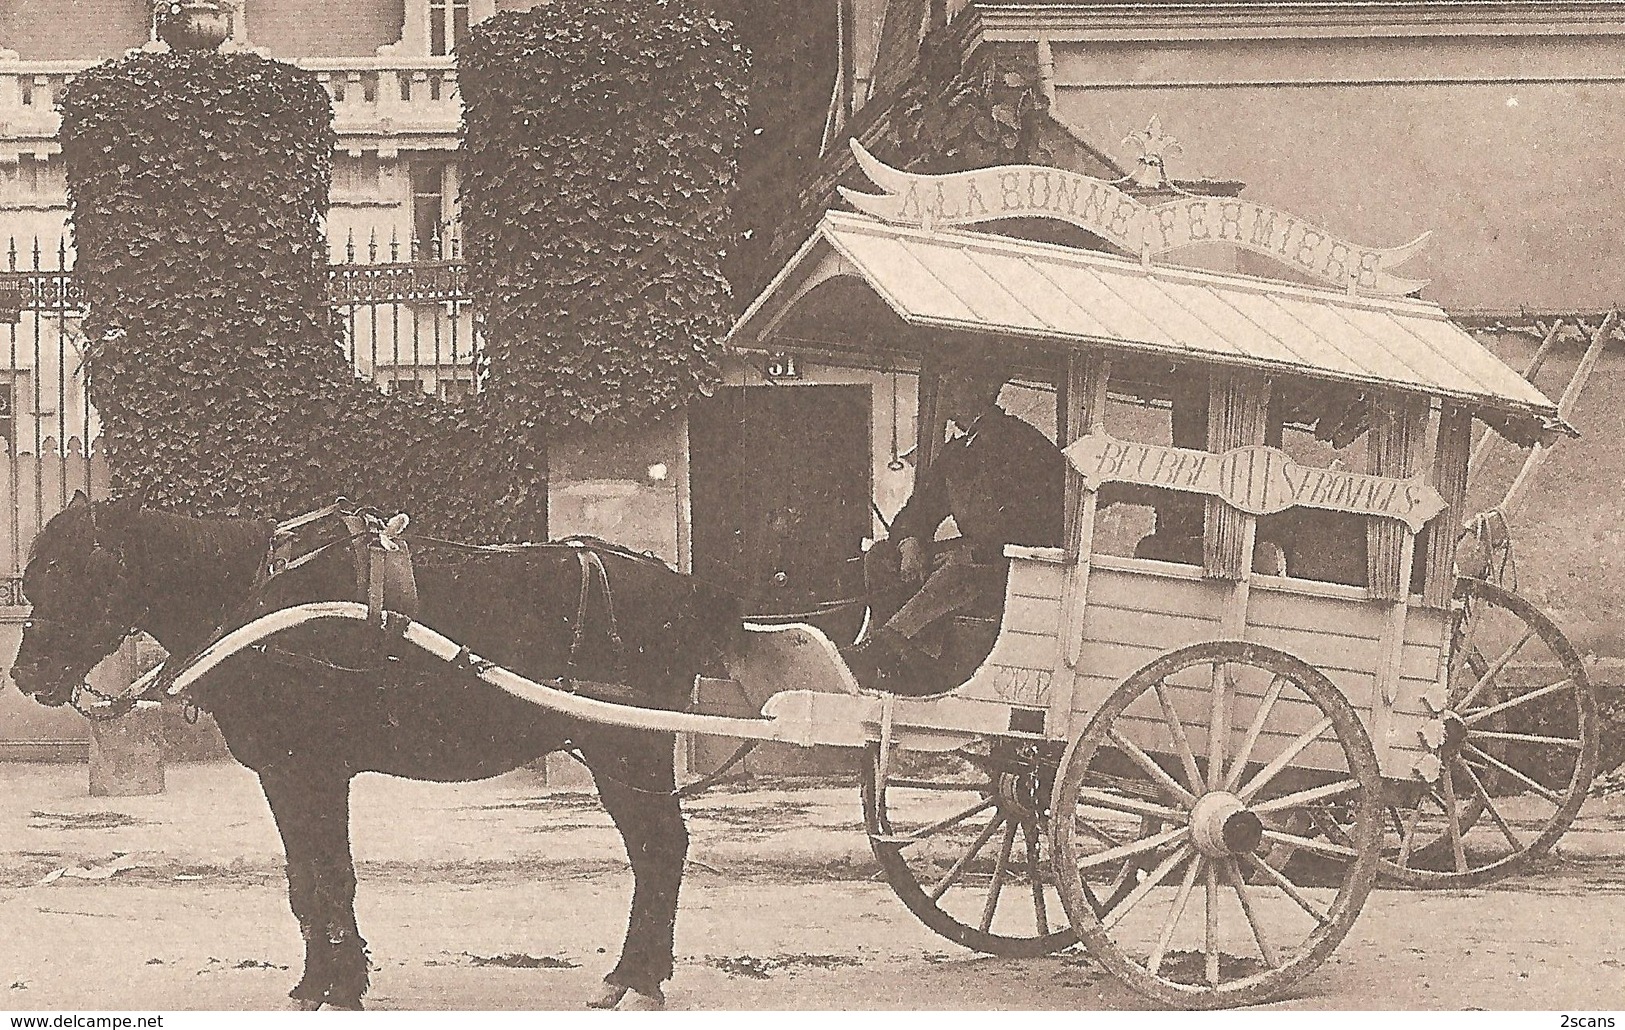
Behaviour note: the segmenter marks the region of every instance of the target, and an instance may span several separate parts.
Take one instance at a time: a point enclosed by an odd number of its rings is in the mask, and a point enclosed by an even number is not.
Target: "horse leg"
[[[600,798],[623,838],[635,882],[627,933],[618,964],[605,978],[606,990],[590,1004],[594,1007],[661,1007],[665,1001],[661,986],[674,972],[674,931],[679,892],[689,839],[675,788],[672,735],[624,731],[607,731],[582,744],[583,757],[592,771]],[[629,989],[635,997],[624,998]]]
[[[354,914],[355,877],[348,835],[349,774],[341,769],[319,766],[300,767],[292,764],[260,772],[261,782],[283,841],[287,862],[290,905],[307,946],[303,975],[289,995],[299,1007],[313,1009],[325,1003],[336,1008],[361,1008],[360,998],[368,988],[368,966],[364,941],[359,934]]]

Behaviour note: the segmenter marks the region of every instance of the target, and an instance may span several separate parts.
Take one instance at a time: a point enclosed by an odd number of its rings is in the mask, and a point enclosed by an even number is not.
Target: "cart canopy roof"
[[[728,340],[736,348],[774,347],[774,330],[799,300],[817,286],[837,278],[858,279],[906,324],[921,329],[1075,347],[1093,347],[1395,389],[1458,401],[1512,437],[1535,440],[1571,430],[1559,419],[1555,404],[1453,322],[1438,305],[1411,299],[1371,298],[1258,278],[1156,265],[1091,251],[962,230],[925,230],[883,223],[867,216],[833,211],[824,216],[813,235],[740,318]]]

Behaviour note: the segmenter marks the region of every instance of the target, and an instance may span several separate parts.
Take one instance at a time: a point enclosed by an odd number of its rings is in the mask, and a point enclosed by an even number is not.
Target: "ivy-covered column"
[[[529,451],[545,447],[547,432],[633,423],[668,412],[717,382],[719,344],[728,327],[728,287],[721,270],[729,233],[737,144],[743,128],[745,56],[730,27],[691,3],[595,0],[584,4],[543,4],[527,12],[506,12],[482,23],[458,49],[459,86],[465,106],[462,208],[472,288],[486,319],[491,357],[490,412],[512,445]]]
[[[473,539],[538,539],[547,535],[546,464],[516,453],[490,431],[481,399],[451,405],[409,390],[386,396],[354,373],[329,308],[327,251],[321,221],[326,211],[335,140],[329,96],[310,72],[247,54],[142,54],[94,68],[78,77],[64,96],[62,133],[77,254],[76,272],[89,300],[87,370],[117,490],[146,489],[153,503],[192,512],[288,516],[345,495],[355,502],[411,512],[416,527]]]
[[[105,421],[104,438],[116,489],[145,488],[154,500],[198,511],[280,512],[321,492],[322,474],[295,449],[325,420],[327,398],[313,385],[340,382],[348,372],[327,312],[326,246],[319,222],[326,209],[334,144],[329,97],[310,74],[249,54],[202,53],[139,54],[78,75],[63,97],[61,140],[67,169],[78,278],[88,301],[90,395]]]

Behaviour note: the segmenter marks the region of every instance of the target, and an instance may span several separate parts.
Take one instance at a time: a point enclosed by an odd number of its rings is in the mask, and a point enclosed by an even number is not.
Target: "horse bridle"
[[[43,618],[32,614],[21,623],[24,631],[35,626],[61,627],[50,631],[55,639],[65,639],[73,648],[94,651],[97,655],[71,689],[67,703],[87,719],[102,720],[120,717],[133,707],[135,699],[108,695],[91,686],[86,680],[89,670],[126,640],[140,634],[139,624],[147,613],[146,605],[126,619],[112,617],[115,606],[109,606],[101,618],[94,621]],[[91,546],[86,559],[102,554],[109,557],[117,571],[120,596],[127,595],[132,574],[123,550],[103,546],[99,539],[93,503],[87,513],[91,531]],[[87,707],[81,700],[86,694],[97,702]],[[102,641],[111,641],[104,651]]]

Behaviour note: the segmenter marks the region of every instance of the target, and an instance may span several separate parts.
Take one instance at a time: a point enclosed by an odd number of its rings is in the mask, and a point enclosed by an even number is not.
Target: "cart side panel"
[[[1225,605],[1231,595],[1231,584],[1202,579],[1196,570],[1190,576],[1117,568],[1099,561],[1092,571],[1087,607],[1082,622],[1083,639],[1076,668],[1067,671],[1073,678],[1073,727],[1082,727],[1106,698],[1130,675],[1165,653],[1190,644],[1219,638]],[[1152,562],[1135,562],[1150,569]]]
[[[1012,556],[1007,584],[1004,614],[996,643],[986,660],[956,693],[958,697],[1040,708],[1049,706],[1057,657],[1057,643],[1061,619],[1061,598],[1064,587],[1064,568],[1060,549],[1034,549]]]
[[[1431,773],[1418,773],[1416,762],[1431,751],[1426,742],[1426,735],[1442,732],[1442,725],[1434,713],[1447,696],[1445,647],[1452,615],[1448,609],[1413,606],[1408,613],[1400,680],[1386,742],[1389,749],[1382,766],[1385,776],[1404,779],[1432,778]]]
[[[1384,776],[1408,779],[1426,746],[1419,731],[1428,717],[1421,696],[1431,691],[1438,675],[1444,613],[1414,607],[1405,622],[1405,644],[1401,651],[1398,688],[1391,703],[1382,696],[1380,681],[1387,650],[1383,636],[1390,622],[1387,607],[1355,596],[1320,596],[1261,579],[1255,582],[1248,614],[1248,638],[1290,653],[1325,673],[1353,705],[1372,738]],[[1387,726],[1386,734],[1378,740],[1378,726]],[[1376,717],[1386,707],[1387,718]]]

